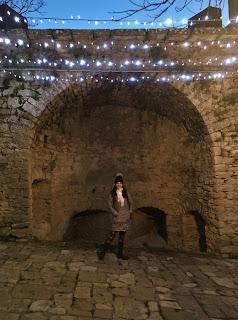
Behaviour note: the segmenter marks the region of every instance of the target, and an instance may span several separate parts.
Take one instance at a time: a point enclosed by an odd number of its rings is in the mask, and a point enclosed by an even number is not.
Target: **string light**
[[[96,82],[100,81],[109,81],[113,83],[117,81],[124,82],[137,82],[149,80],[160,82],[160,81],[164,82],[183,81],[187,82],[196,81],[201,79],[205,80],[210,79],[217,79],[215,80],[223,79],[229,75],[228,71],[224,74],[219,72],[212,74],[204,74],[200,73],[196,75],[197,74],[177,74],[156,76],[151,78],[149,75],[145,75],[137,77],[138,76],[129,76],[121,74],[116,76],[109,74],[111,75],[106,74],[106,76],[98,76],[98,74],[90,75],[85,76],[79,75],[74,76],[73,74],[69,74],[70,70],[66,70],[68,75],[65,75],[65,78],[56,77],[52,75],[44,73],[38,74],[32,73],[28,71],[27,74],[19,75],[13,73],[13,70],[7,73],[12,74],[16,77],[25,79],[29,81],[39,80],[44,81],[59,81],[59,80],[68,82],[69,81],[78,81],[83,82],[89,80],[95,80]],[[6,70],[1,70],[5,75],[7,72]]]
[[[144,49],[146,50],[150,48],[160,46],[166,50],[165,42],[161,44],[157,43],[152,45],[146,44],[139,44],[132,43],[124,47],[127,49],[135,49],[136,51],[136,60],[130,59],[132,60],[127,59],[120,63],[113,61],[102,60],[98,59],[95,61],[88,61],[85,59],[71,61],[66,58],[63,62],[67,67],[71,67],[67,71],[68,73],[72,71],[79,72],[87,71],[92,73],[96,71],[95,67],[100,67],[100,72],[102,72],[110,67],[111,68],[110,72],[137,72],[141,73],[150,72],[155,68],[155,74],[159,73],[158,71],[166,73],[171,73],[171,70],[167,71],[168,67],[183,66],[185,67],[188,62],[192,71],[192,65],[200,64],[216,64],[219,69],[219,61],[216,56],[212,61],[211,57],[208,61],[198,62],[191,59],[187,60],[186,64],[182,61],[168,61],[160,60],[154,63],[143,56],[140,60],[137,51],[137,50]],[[171,81],[176,78],[182,81],[190,81],[195,78],[212,79],[210,78],[219,79],[225,76],[222,72],[225,68],[221,68],[221,72],[218,72],[212,75],[200,75],[179,74],[179,70],[174,69],[174,76],[160,76],[158,81]],[[49,72],[56,71],[55,68],[62,59],[55,61],[49,61],[44,57],[40,57],[33,61],[28,60],[26,61],[19,57],[16,63],[25,63],[29,66],[34,65],[33,71],[38,73],[42,64],[48,65],[53,68],[49,68]],[[22,45],[24,44],[23,40],[19,39],[14,43],[13,39],[5,38],[0,38],[0,45]],[[98,48],[104,50],[114,45],[113,41],[110,43],[104,43],[100,45],[95,43],[85,44],[80,44],[85,48],[90,45]],[[224,55],[223,60],[220,65],[225,67],[233,64],[238,62],[237,57],[231,56],[224,59]],[[171,43],[172,46],[176,45],[181,47],[196,46],[200,47],[202,43],[200,42],[179,42],[175,43]],[[231,43],[225,43],[221,44],[220,41],[214,42],[207,42],[214,46],[215,45],[223,45],[223,50],[228,50],[235,44],[235,40]],[[49,48],[52,42],[54,46],[54,41],[52,38],[50,45],[48,42],[37,43],[35,44],[41,47]],[[141,81],[141,78],[133,76],[127,78],[127,81],[134,82]],[[75,46],[74,42],[66,44],[64,42],[63,47],[67,47],[71,48]],[[13,65],[13,60],[5,56],[5,58],[10,65]],[[49,80],[50,75],[43,75],[44,81]],[[63,45],[58,42],[56,44],[56,48],[59,48]],[[232,68],[227,67],[226,74]],[[7,70],[11,70],[10,73],[14,70],[9,67]],[[82,66],[86,67],[86,69],[82,71]],[[205,49],[206,45],[200,48]],[[75,78],[71,73],[70,77]],[[125,67],[130,65],[130,69]],[[8,72],[5,67],[4,72]],[[147,70],[142,70],[145,66]],[[42,80],[42,75],[38,78]],[[116,79],[112,79],[114,83]],[[44,66],[44,71],[47,71]],[[24,70],[28,70],[26,67]]]
[[[174,21],[170,18],[168,18],[165,22],[166,25],[171,25],[173,22]]]
[[[68,21],[69,22],[88,22],[89,24],[93,21],[96,26],[101,23],[105,24],[108,22],[116,24],[120,24],[122,27],[123,23],[128,26],[136,26],[140,25],[148,28],[148,26],[155,27],[162,27],[169,26],[173,25],[173,29],[176,25],[179,27],[189,24],[191,26],[198,21],[203,21],[207,22],[210,21],[215,22],[219,21],[220,23],[221,19],[212,19],[208,16],[205,17],[204,20],[200,19],[196,20],[189,20],[185,18],[180,20],[168,18],[165,20],[156,20],[152,22],[148,20],[144,21],[138,20],[128,20],[124,19],[123,22],[119,20],[117,20],[112,17],[109,19],[90,19],[82,18],[79,14],[75,19],[73,15],[69,18],[63,18],[49,17],[45,18],[41,17],[42,18],[36,17],[28,17],[29,22],[33,22],[35,24],[37,20],[41,23],[47,20],[48,23],[51,23],[53,20],[56,24],[59,21],[64,24]],[[237,24],[238,20],[238,15],[235,19],[227,20],[223,19],[223,22],[228,24],[232,22]],[[20,22],[20,17],[15,17],[15,22]],[[0,22],[4,20],[3,17],[0,17]],[[24,20],[25,24],[27,21],[25,18]],[[10,11],[6,12],[10,15]]]
[[[20,44],[20,46],[24,44],[23,40],[18,40],[17,42],[19,46]]]

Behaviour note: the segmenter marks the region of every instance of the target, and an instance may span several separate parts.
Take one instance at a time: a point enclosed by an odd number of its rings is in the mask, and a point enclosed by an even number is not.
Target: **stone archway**
[[[207,238],[209,244],[209,230],[212,226],[210,206],[211,194],[202,184],[212,184],[213,174],[213,159],[211,153],[211,142],[203,119],[192,103],[179,91],[169,84],[146,83],[142,84],[112,84],[103,82],[96,85],[72,84],[56,96],[46,108],[36,125],[30,153],[30,168],[33,193],[31,226],[33,235],[41,239],[62,239],[70,216],[74,211],[97,210],[106,210],[106,201],[115,172],[122,172],[135,201],[137,208],[144,207],[161,208],[167,215],[168,245],[178,248],[183,248],[183,237],[182,216],[191,211],[197,211],[206,219],[208,233]],[[45,190],[47,185],[47,198],[42,200],[39,209],[39,200],[36,195]],[[47,220],[43,213],[48,212]]]

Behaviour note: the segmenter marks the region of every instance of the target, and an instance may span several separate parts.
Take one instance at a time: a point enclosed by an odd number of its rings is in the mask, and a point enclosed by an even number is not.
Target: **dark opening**
[[[201,252],[205,252],[207,251],[206,236],[205,229],[206,223],[202,216],[196,211],[192,211],[191,214],[193,215],[196,222],[198,232],[200,237],[199,240],[199,244],[200,250]]]
[[[78,212],[74,211],[71,215],[66,232],[64,233],[63,240],[66,241],[75,241],[79,240],[87,242],[100,242],[105,241],[105,237],[109,234],[111,228],[109,212],[101,210],[84,210],[86,211]]]
[[[163,211],[156,208],[150,207],[141,207],[140,210],[150,216],[153,220],[156,226],[158,234],[167,242],[168,241],[167,226],[166,219],[166,215]]]
[[[48,141],[48,136],[46,135],[44,135],[44,140],[43,147],[47,147]]]

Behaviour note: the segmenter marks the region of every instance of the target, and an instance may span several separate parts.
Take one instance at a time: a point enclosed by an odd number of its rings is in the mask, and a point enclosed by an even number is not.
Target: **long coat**
[[[120,202],[118,202],[116,197],[113,197],[111,193],[109,194],[108,203],[108,207],[111,213],[112,217],[112,231],[127,231],[127,228],[128,230],[130,224],[131,216],[133,209],[133,201],[128,191],[127,192],[128,198],[124,197],[124,205],[122,208]]]

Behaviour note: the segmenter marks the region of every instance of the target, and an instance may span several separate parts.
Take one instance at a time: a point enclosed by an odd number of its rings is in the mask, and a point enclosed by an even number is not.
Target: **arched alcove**
[[[166,215],[163,211],[156,208],[147,207],[136,209],[133,213],[131,222],[128,232],[127,230],[126,244],[127,246],[138,247],[144,246],[160,248],[168,248],[167,243],[167,234]],[[98,210],[86,210],[82,212],[72,212],[68,222],[68,226],[62,240],[67,241],[71,241],[85,243],[103,243],[110,233],[111,231],[111,216],[108,211]]]
[[[184,212],[197,211],[201,213],[207,224],[207,233],[212,224],[210,205],[211,193],[202,186],[212,184],[213,172],[213,162],[210,139],[202,117],[191,102],[179,91],[169,84],[156,84],[151,82],[140,84],[114,84],[101,82],[100,84],[73,84],[56,96],[46,108],[36,125],[34,138],[32,140],[30,154],[30,169],[33,192],[32,197],[32,215],[31,224],[33,236],[42,239],[62,239],[73,211],[82,212],[88,210],[107,210],[107,196],[111,189],[115,173],[123,172],[126,184],[132,195],[137,208],[158,208],[166,214],[167,238],[169,246],[183,248],[183,234],[182,217]],[[41,201],[40,209],[38,195],[45,192],[47,184],[47,201]],[[37,180],[37,192],[34,185]],[[44,212],[49,212],[46,219]]]

